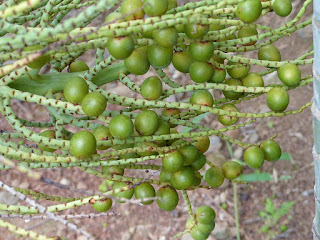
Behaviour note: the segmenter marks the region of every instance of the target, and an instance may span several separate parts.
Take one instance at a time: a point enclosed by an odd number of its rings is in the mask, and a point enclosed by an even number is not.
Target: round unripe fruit
[[[292,10],[292,4],[290,0],[275,0],[272,6],[275,13],[280,16],[282,17],[286,17],[286,16],[290,15],[290,14]]]
[[[50,139],[55,139],[56,135],[55,137],[55,131],[53,130],[46,130],[39,134],[39,135],[43,137],[52,138]],[[38,148],[43,151],[51,152],[55,152],[53,151],[57,150],[49,147],[47,147],[43,144],[38,144]]]
[[[230,180],[232,180],[238,177],[242,172],[242,166],[237,162],[233,161],[229,161],[225,163],[224,163],[222,167],[222,170],[225,177],[226,178]]]
[[[177,0],[168,0],[168,11],[172,9],[177,7]]]
[[[206,106],[212,107],[213,106],[213,102],[214,100],[211,94],[208,90],[203,89],[201,90],[196,90],[192,95],[190,98],[190,103],[193,104],[201,105]]]
[[[178,109],[164,109],[161,114],[161,116],[169,117],[178,118],[178,116],[176,115],[180,114],[180,110]],[[169,123],[170,127],[172,128],[176,126],[177,126],[177,125],[173,123]]]
[[[212,77],[214,73],[214,69],[213,69],[212,65],[206,62],[193,62],[190,66],[189,71],[190,77],[194,82],[201,83],[208,82]]]
[[[212,56],[214,49],[213,43],[210,41],[208,42],[191,42],[189,46],[189,51],[193,59],[193,60],[201,62],[202,61],[208,61]]]
[[[158,189],[156,196],[158,199],[157,198],[157,203],[160,208],[165,211],[171,211],[175,209],[178,204],[179,200],[179,197],[177,191],[170,187],[166,186]]]
[[[277,71],[279,79],[286,85],[291,87],[295,86],[300,82],[301,78],[301,74],[300,70],[297,65],[296,65],[292,63],[288,63],[278,68],[278,70]]]
[[[249,73],[247,76],[242,79],[242,85],[246,87],[264,87],[264,82],[262,78],[259,74],[255,73]]]
[[[229,116],[219,115],[218,118],[219,122],[224,125],[227,126],[233,125],[234,124],[238,121],[238,117],[234,116]],[[238,108],[235,105],[231,104],[226,104],[220,107],[221,110],[232,111],[239,112]]]
[[[268,140],[264,142],[260,145],[260,147],[264,152],[264,154],[265,160],[273,162],[278,160],[281,156],[282,152],[280,147],[278,143],[272,140]]]
[[[144,10],[147,15],[150,16],[160,16],[164,14],[165,14],[168,9],[168,0],[144,0],[143,2],[144,6]]]
[[[114,194],[114,196],[119,197],[125,198],[127,199],[131,199],[134,193],[134,189],[130,188],[128,190],[122,191]],[[113,185],[113,190],[115,190],[123,188],[129,186],[127,183],[123,182],[115,182]],[[123,203],[125,201],[118,201],[119,203]]]
[[[191,237],[195,240],[206,240],[208,238],[209,234],[206,234],[200,231],[198,227],[199,226],[196,226],[192,228],[190,232]]]
[[[162,94],[162,84],[161,80],[158,77],[152,76],[144,80],[144,81],[141,86],[141,90],[140,92],[143,98],[149,100],[155,100],[159,98]]]
[[[215,211],[210,207],[206,206],[201,206],[199,207],[198,207],[195,213],[197,222],[204,224],[212,224],[214,222],[216,215]]]
[[[193,169],[190,167],[184,167],[179,171],[172,174],[170,181],[173,188],[180,190],[189,188],[193,183],[194,181],[195,175]]]
[[[264,151],[260,148],[256,146],[252,146],[248,148],[245,151],[243,156],[244,160],[249,167],[257,169],[262,167],[262,166],[264,162]]]
[[[207,136],[201,136],[196,138],[196,142],[193,143],[194,146],[202,153],[204,153],[209,149],[210,145],[210,138]]]
[[[151,45],[148,50],[148,58],[152,66],[160,68],[164,68],[168,66],[171,62],[173,55],[173,50],[171,47],[169,48],[164,47],[155,45]]]
[[[101,212],[105,212],[109,210],[112,206],[112,199],[108,198],[104,199],[98,200],[96,200],[92,206],[96,211]]]
[[[234,100],[236,100],[244,94],[242,92],[228,91],[223,91],[223,95],[227,98]],[[237,79],[233,79],[229,78],[231,79],[226,79],[224,83],[230,86],[242,86],[242,84],[241,80]]]
[[[130,56],[124,60],[124,64],[127,69],[128,69],[130,73],[137,75],[142,75],[148,72],[148,71],[150,67],[150,63],[148,58],[147,55],[142,52],[143,51],[139,49],[135,49]]]
[[[248,74],[250,70],[250,65],[241,65],[238,67],[228,68],[227,71],[230,76],[231,77],[237,79],[243,78],[248,75]],[[228,62],[228,65],[231,66],[235,65],[239,65],[239,63],[232,62]]]
[[[219,167],[215,166],[212,166],[212,167],[208,169],[205,175],[205,179],[209,186],[211,186],[213,188],[217,188],[221,186],[223,184],[224,180],[224,175],[222,171]]]
[[[184,165],[184,161],[183,156],[180,152],[176,151],[173,151],[166,156],[162,158],[162,164],[164,168],[167,172],[173,173],[178,171],[182,169]]]
[[[121,60],[128,58],[132,53],[134,49],[134,42],[131,36],[123,36],[125,37],[121,37],[109,38],[107,43],[107,47],[109,51],[110,54],[114,57],[118,59],[123,59]]]
[[[102,173],[108,176],[112,177],[114,175],[118,175],[123,176],[124,174],[124,168],[119,166],[102,166],[101,169]]]
[[[155,197],[156,195],[154,187],[149,183],[144,182],[134,188],[134,194],[136,199],[140,199],[147,198]],[[140,202],[145,205],[150,205],[155,200],[148,200],[150,201],[146,201]]]
[[[117,116],[112,118],[109,125],[109,130],[112,136],[116,138],[123,139],[127,139],[125,138],[131,137],[134,131],[134,126],[132,120],[127,116],[123,115],[119,115]]]
[[[255,22],[260,16],[262,11],[262,5],[260,0],[247,0],[239,3],[238,4],[236,11],[236,15],[238,18],[244,22],[249,23]]]
[[[160,177],[159,178],[162,183],[170,183],[170,181],[172,173],[167,171],[164,169],[162,169],[160,173]]]
[[[144,16],[144,10],[142,9],[143,5],[143,4],[142,0],[125,0],[124,2],[123,0],[121,7],[121,11],[122,15],[126,16],[125,19],[127,21],[135,19],[142,19]],[[131,15],[128,15],[129,14]]]
[[[226,76],[226,70],[224,69],[220,69],[214,68],[214,73],[210,81],[208,82],[215,83],[221,83],[225,80]]]
[[[275,46],[271,45],[266,45],[268,46],[263,46],[263,47],[259,49],[258,54],[258,59],[260,60],[277,61],[281,61],[281,54],[280,52]]]
[[[173,65],[176,69],[177,70],[183,73],[189,73],[189,68],[193,61],[190,53],[188,52],[190,51],[186,51],[182,52],[176,52],[173,54],[172,63]]]
[[[195,175],[194,180],[191,186],[191,187],[195,187],[195,188],[199,186],[201,183],[202,179],[198,176],[196,172],[195,171]]]
[[[92,156],[96,151],[96,140],[94,136],[91,132],[83,130],[81,130],[72,136],[70,143],[70,150],[71,154],[77,158],[88,158]]]
[[[241,38],[250,37],[258,34],[258,32],[256,28],[250,27],[245,27],[241,28],[238,32],[238,38]],[[243,44],[245,46],[255,45],[254,44],[258,41],[251,40],[249,43]]]
[[[110,13],[105,19],[105,22],[108,23],[119,23],[124,22],[124,20],[122,14],[119,12],[114,12]]]
[[[213,222],[209,224],[205,224],[199,223],[198,222],[197,227],[200,232],[204,234],[210,234],[213,230],[215,227],[215,222]]]
[[[158,136],[170,134],[170,127],[169,123],[163,120],[160,120],[158,129],[156,131],[154,134],[156,136]],[[157,145],[161,146],[165,146],[166,144],[166,140],[156,140],[158,141],[154,141]]]
[[[196,159],[191,165],[191,167],[195,170],[199,170],[204,166],[206,162],[206,158],[204,154],[203,153],[199,153]]]
[[[111,135],[108,127],[104,126],[98,126],[92,132],[95,137],[97,142],[99,141],[111,139],[112,137],[112,135]],[[105,150],[109,148],[110,147],[104,146],[100,146],[96,148],[100,150]]]
[[[86,94],[82,101],[81,106],[84,113],[88,116],[96,117],[102,114],[105,110],[107,105],[107,101],[105,97],[100,93],[94,92],[93,92]]]
[[[69,66],[70,73],[71,72],[78,72],[90,70],[87,64],[83,61],[80,60],[76,60],[72,62]]]
[[[198,149],[194,146],[193,145],[189,145],[187,146],[181,147],[178,151],[182,154],[184,161],[184,166],[187,166],[192,164],[197,158],[199,153]]]
[[[150,110],[145,110],[138,115],[135,120],[135,128],[140,135],[149,136],[151,135],[158,129],[159,125],[159,118],[157,114],[154,111]]]
[[[164,47],[172,47],[176,45],[178,36],[178,33],[175,27],[169,27],[167,28],[160,29],[158,30],[154,30],[152,34],[155,41],[160,45]]]
[[[202,25],[189,23],[184,25],[184,31],[188,37],[192,39],[196,39],[201,38],[205,36],[209,30],[209,26],[207,25]]]
[[[278,87],[275,87],[268,91],[267,96],[267,102],[268,106],[272,111],[279,112],[283,112],[287,107],[289,103],[289,96],[287,92],[287,91],[282,88]]]

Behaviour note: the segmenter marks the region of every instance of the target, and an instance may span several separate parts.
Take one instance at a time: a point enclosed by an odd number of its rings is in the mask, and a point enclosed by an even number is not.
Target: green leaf
[[[287,152],[283,152],[279,160],[284,160],[291,161],[292,159],[291,155],[289,155],[291,154]]]
[[[272,175],[271,175],[268,173],[252,173],[250,174],[243,174],[239,176],[236,180],[243,182],[260,182],[271,181],[273,180]]]
[[[202,114],[192,119],[194,120],[192,122],[196,124],[197,123],[198,123],[206,116],[210,114],[211,113],[206,113]],[[191,131],[192,129],[193,128],[186,127],[180,132],[182,133],[186,133]]]

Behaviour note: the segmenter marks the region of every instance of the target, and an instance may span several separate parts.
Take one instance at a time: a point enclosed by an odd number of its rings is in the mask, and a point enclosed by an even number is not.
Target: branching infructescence
[[[260,17],[267,18],[272,10],[280,16],[288,16],[292,10],[290,1],[281,9],[277,9],[275,2],[282,0],[204,0],[177,6],[176,0],[47,0],[9,1],[0,2],[0,111],[14,131],[0,133],[1,171],[16,170],[36,180],[44,181],[40,172],[32,169],[55,168],[81,169],[85,173],[113,183],[112,188],[102,194],[93,194],[76,197],[56,196],[29,189],[17,188],[1,182],[1,186],[31,206],[9,205],[0,204],[0,218],[51,219],[65,223],[69,228],[91,239],[91,235],[65,220],[69,219],[119,215],[103,213],[99,214],[57,215],[53,213],[90,204],[99,212],[108,211],[112,205],[112,199],[122,202],[150,204],[154,201],[165,211],[171,211],[177,206],[179,198],[177,191],[181,191],[190,216],[184,232],[176,234],[175,239],[188,232],[195,240],[207,238],[214,227],[215,212],[209,207],[203,205],[193,212],[187,192],[191,194],[199,188],[211,189],[219,187],[225,179],[234,180],[242,173],[242,165],[235,161],[229,161],[220,168],[207,160],[204,154],[208,149],[212,135],[244,148],[243,164],[253,168],[260,168],[266,160],[272,162],[278,160],[281,154],[281,148],[274,140],[276,135],[260,143],[246,143],[224,133],[252,124],[257,118],[280,117],[300,113],[312,104],[306,103],[296,110],[286,110],[289,103],[288,91],[308,85],[313,81],[313,76],[302,76],[298,66],[312,64],[314,52],[310,50],[295,59],[282,60],[280,51],[271,44],[311,24],[311,18],[303,17],[312,0],[306,0],[296,16],[274,29],[269,26],[255,23]],[[47,122],[31,121],[17,116],[11,100],[16,100],[45,106],[50,118]],[[269,112],[245,112],[238,109],[239,103],[266,96]],[[1,220],[0,225],[17,234],[35,239],[54,239],[20,228]],[[189,75],[192,81],[185,85],[164,70],[171,62],[176,70]],[[107,84],[116,81],[132,91],[134,95],[126,96],[112,92]],[[89,69],[86,63],[76,59],[90,50],[95,50],[95,65]],[[213,121],[219,121],[224,127],[214,129],[199,123],[204,116],[211,116]],[[263,78],[277,70],[279,81],[277,85],[265,82]],[[108,11],[112,12],[104,21],[94,26],[88,26],[96,17]],[[153,75],[139,85],[131,75],[142,75],[150,71]],[[59,204],[44,207],[33,201],[40,199],[53,201]],[[178,95],[190,93],[191,97],[178,102],[171,101]],[[244,53],[258,50],[258,56],[249,58]],[[223,96],[214,100],[212,90],[222,92]],[[147,178],[140,177],[139,170],[151,173]],[[254,73],[253,66],[265,67],[263,71]],[[79,12],[71,17],[66,17],[73,8]],[[108,104],[118,105],[115,111],[109,109]],[[201,170],[206,163],[210,168],[205,173]],[[75,132],[70,132],[70,125],[76,128]],[[125,169],[130,169],[130,176],[126,175]],[[177,131],[177,126],[184,128],[182,132]],[[136,200],[130,200],[134,193]],[[43,71],[45,64],[49,70]]]

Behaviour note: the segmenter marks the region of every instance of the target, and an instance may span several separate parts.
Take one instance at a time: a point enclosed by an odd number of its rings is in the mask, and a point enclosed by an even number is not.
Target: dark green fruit
[[[90,70],[87,64],[83,61],[80,60],[76,60],[72,62],[69,66],[70,73],[71,72],[78,72]]]
[[[230,76],[231,77],[237,79],[243,78],[248,75],[248,74],[250,70],[250,65],[246,65],[242,64],[238,67],[228,68],[227,71]],[[240,64],[238,63],[229,61],[228,64],[229,66],[238,65]]]
[[[141,90],[140,92],[143,98],[149,100],[155,100],[159,98],[162,94],[162,84],[161,80],[158,77],[152,76],[144,80],[144,81],[141,86]]]
[[[170,181],[172,173],[167,171],[164,169],[162,171],[161,169],[160,176],[160,181],[163,183],[170,183]]]
[[[150,63],[147,55],[143,53],[143,51],[139,49],[135,49],[130,56],[124,60],[124,64],[127,69],[128,69],[130,73],[137,75],[142,75],[148,72],[148,71],[150,67]]]
[[[301,74],[300,70],[297,65],[296,65],[292,63],[288,63],[278,68],[278,70],[277,71],[279,79],[286,85],[291,87],[295,86],[300,82],[301,78]]]
[[[221,83],[225,80],[226,76],[226,70],[224,69],[220,69],[214,68],[214,73],[210,81],[208,82],[215,83]]]
[[[178,194],[176,190],[168,186],[163,187],[159,188],[156,195],[158,199],[157,198],[157,203],[160,208],[165,211],[171,211],[175,209],[178,204],[179,200],[179,198]]]
[[[225,59],[215,55],[213,55],[210,60],[211,61],[221,64],[224,64],[224,61]]]
[[[147,198],[155,197],[156,195],[156,193],[154,187],[149,183],[144,182],[134,188],[134,194],[136,199],[140,199]],[[155,200],[148,200],[150,201],[146,201],[140,202],[145,205],[150,205]]]
[[[272,111],[279,112],[283,112],[287,107],[289,103],[289,96],[287,92],[287,91],[282,88],[278,87],[275,87],[268,91],[267,96],[267,102],[268,106]]]
[[[226,26],[219,23],[213,23],[209,25],[209,31],[216,31],[221,30],[226,28]],[[213,17],[211,18],[216,19],[217,19],[219,18]]]
[[[156,42],[160,45],[164,47],[173,47],[176,45],[177,41],[178,35],[177,31],[175,27],[167,27],[169,28],[165,28],[153,31],[153,37]]]
[[[94,92],[93,92],[86,94],[82,101],[81,106],[84,113],[88,116],[96,117],[102,114],[105,110],[107,105],[107,101],[105,97],[100,93]]]
[[[219,122],[224,125],[227,126],[233,125],[234,124],[238,121],[238,117],[234,116],[229,116],[219,115],[218,118]],[[239,111],[235,105],[231,104],[226,104],[222,106],[221,105],[220,109],[228,111],[232,111],[239,112]]]
[[[157,114],[154,111],[150,110],[146,110],[138,114],[138,115],[135,120],[135,128],[140,135],[149,136],[151,135],[158,129],[159,125],[159,118]]]
[[[246,87],[264,87],[264,82],[262,78],[259,74],[255,73],[249,73],[247,76],[242,79],[242,85]]]
[[[239,3],[238,4],[236,11],[236,15],[238,18],[244,22],[249,23],[255,22],[260,16],[262,11],[262,5],[260,0],[247,0]]]
[[[212,224],[214,222],[216,215],[215,211],[210,207],[208,206],[201,206],[199,207],[198,207],[195,213],[197,222],[204,224]]]
[[[164,168],[167,172],[173,173],[178,171],[182,169],[184,165],[184,160],[183,156],[180,152],[176,151],[173,151],[166,156],[162,158],[162,164]]]
[[[127,199],[131,199],[134,193],[134,189],[132,188],[127,189],[129,190],[122,191],[114,194],[114,196],[119,197],[125,198]],[[113,190],[115,190],[123,188],[131,185],[130,183],[130,185],[124,182],[115,182],[113,185]],[[123,203],[125,201],[118,201],[119,203]]]
[[[196,138],[196,142],[193,143],[193,144],[200,152],[204,153],[209,149],[210,145],[210,140],[208,136],[201,136]]]
[[[213,43],[209,41],[210,42],[191,42],[189,46],[189,51],[193,59],[193,60],[201,62],[204,61],[208,61],[212,56],[214,49]]]
[[[272,140],[268,140],[264,142],[260,145],[260,147],[264,152],[264,154],[265,160],[273,162],[278,160],[281,156],[282,152],[280,147],[278,143]]]
[[[224,180],[224,175],[222,171],[219,167],[215,166],[209,168],[206,173],[205,175],[205,179],[209,186],[211,186],[213,188],[217,188],[221,186],[223,184]]]
[[[122,14],[119,12],[114,12],[110,13],[105,19],[105,22],[108,23],[119,23],[124,22],[124,20]]]
[[[168,0],[143,0],[144,8],[145,13],[149,16],[160,16],[166,13],[168,9]]]
[[[212,65],[206,62],[194,62],[190,65],[189,72],[190,76],[193,81],[198,83],[202,83],[207,82],[211,79],[214,73],[214,69],[213,69]]]
[[[176,25],[175,26],[176,30],[177,28],[178,33],[184,33],[184,24],[178,24]]]
[[[52,138],[50,139],[55,139],[56,135],[55,136],[55,131],[53,130],[46,130],[39,134],[39,135],[43,137]],[[49,147],[47,147],[43,144],[38,144],[38,148],[43,151],[51,152],[55,152],[53,151],[57,150]]]
[[[223,95],[227,98],[234,100],[236,100],[244,94],[242,92],[228,91],[223,91]],[[233,79],[229,78],[231,79],[226,79],[224,83],[230,86],[242,86],[242,84],[241,80],[237,79]]]
[[[211,222],[213,223],[207,224],[198,223],[197,226],[199,231],[205,234],[209,234],[214,230],[215,226],[215,222]]]
[[[131,36],[123,36],[125,37],[121,37],[109,38],[107,44],[108,49],[110,54],[114,57],[118,59],[125,59],[129,57],[132,53],[134,49],[134,42]]]
[[[111,135],[108,127],[104,126],[98,126],[92,132],[95,137],[97,142],[99,141],[111,139],[112,137],[112,135]],[[96,148],[100,150],[105,150],[109,148],[110,147],[104,146],[100,146]]]
[[[168,48],[160,46],[155,45],[151,45],[148,50],[148,58],[152,66],[160,68],[164,68],[168,66],[171,62],[173,55],[173,48]]]
[[[191,237],[195,240],[206,240],[208,238],[209,234],[205,234],[201,232],[197,226],[196,226],[192,228],[190,232]]]
[[[189,71],[190,65],[191,65],[193,61],[190,53],[188,52],[190,51],[186,51],[182,52],[176,52],[173,54],[172,63],[173,65],[176,69],[177,70],[183,73],[188,73]]]
[[[201,105],[206,106],[212,107],[213,106],[213,102],[214,100],[211,94],[208,90],[202,89],[204,90],[196,90],[192,95],[190,98],[190,103],[193,104]]]
[[[197,157],[195,161],[191,164],[191,167],[195,170],[199,170],[204,166],[206,162],[206,158],[204,154],[200,152]]]
[[[133,136],[132,135],[134,131],[134,126],[132,120],[127,116],[123,115],[119,115],[117,116],[112,118],[109,125],[109,130],[112,136],[116,138],[123,139],[125,139],[131,136]]]
[[[168,11],[172,9],[177,7],[177,0],[168,0]]]
[[[271,45],[266,45],[268,46],[263,46],[263,47],[259,49],[258,54],[258,59],[260,60],[277,61],[281,61],[281,54],[280,52],[275,46]]]
[[[112,177],[114,175],[118,175],[123,176],[124,174],[124,168],[119,166],[102,166],[101,169],[102,173],[108,176]]]
[[[161,116],[169,117],[178,118],[178,116],[176,115],[180,114],[180,110],[178,109],[164,109],[161,114]],[[177,125],[173,123],[169,123],[170,127],[172,128],[176,126],[177,126]]]
[[[123,0],[121,7],[121,11],[122,15],[126,16],[125,19],[127,21],[135,19],[142,19],[144,16],[144,10],[142,9],[143,5],[143,4],[142,0],[125,0],[124,2]]]
[[[226,178],[230,180],[232,180],[238,177],[242,172],[242,167],[238,162],[232,161],[227,161],[229,162],[225,162],[222,167],[222,170],[225,177]]]
[[[172,187],[178,190],[186,189],[190,187],[193,183],[194,179],[195,176],[194,171],[191,167],[185,167],[180,170],[180,171],[173,173],[170,180]]]
[[[184,161],[184,166],[187,166],[192,164],[197,158],[199,153],[198,149],[194,146],[193,145],[189,145],[187,146],[181,147],[178,151],[182,154]]]
[[[207,25],[202,25],[189,23],[184,25],[184,31],[189,38],[193,39],[197,39],[201,38],[205,36],[209,30],[209,26]]]
[[[195,188],[199,186],[200,185],[202,180],[197,174],[201,175],[200,174],[200,173],[195,172],[195,175],[194,180],[191,186],[191,187],[195,187]]]
[[[81,130],[72,136],[70,143],[70,150],[71,154],[77,158],[88,158],[92,156],[96,151],[96,140],[94,136],[91,132],[83,130]]]
[[[275,13],[280,16],[282,17],[286,17],[286,16],[290,15],[290,14],[292,10],[292,4],[290,0],[275,0],[273,3],[272,7]]]
[[[250,37],[258,34],[258,32],[256,28],[250,27],[245,27],[241,28],[238,32],[238,38],[241,38]],[[245,44],[242,45],[247,46],[254,45],[257,41],[252,40],[249,43]]]
[[[104,199],[98,200],[95,200],[95,201],[93,205],[92,205],[95,210],[99,212],[105,212],[109,210],[112,206],[112,199],[108,198]]]
[[[170,134],[170,127],[169,123],[163,120],[160,120],[158,129],[156,131],[153,135],[158,136]],[[155,141],[156,144],[160,146],[166,146],[166,140],[159,140]]]
[[[243,156],[244,160],[249,167],[257,169],[262,167],[262,166],[264,162],[264,151],[260,148],[256,146],[252,146],[248,148],[245,151]]]

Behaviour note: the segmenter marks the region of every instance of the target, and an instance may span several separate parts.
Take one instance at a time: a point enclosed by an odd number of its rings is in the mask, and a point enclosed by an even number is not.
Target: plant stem
[[[237,185],[237,184],[238,183],[233,183],[233,190],[234,210],[235,220],[237,235],[237,240],[240,240],[241,239],[240,228],[239,218],[238,203]]]

